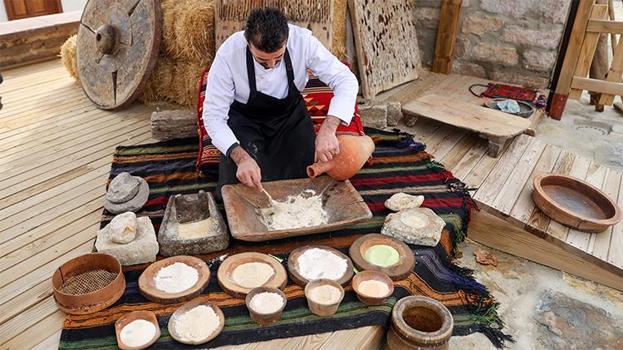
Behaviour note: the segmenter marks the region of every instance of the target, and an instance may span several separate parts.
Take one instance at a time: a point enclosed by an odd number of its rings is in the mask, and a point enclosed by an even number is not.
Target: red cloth
[[[205,68],[197,84],[198,99],[197,108],[197,121],[199,140],[199,150],[196,164],[197,170],[201,170],[203,166],[219,164],[221,153],[212,143],[205,129],[202,118],[204,100],[209,68]],[[332,90],[315,76],[309,73],[309,80],[302,94],[315,126],[316,133],[326,117],[328,112],[330,101],[333,96]],[[349,125],[340,125],[337,130],[338,133],[352,133],[364,135],[364,129],[359,114],[358,107],[356,104],[353,117]]]

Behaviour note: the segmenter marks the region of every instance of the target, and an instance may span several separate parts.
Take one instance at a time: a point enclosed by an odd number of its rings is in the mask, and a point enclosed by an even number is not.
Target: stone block
[[[529,50],[525,50],[522,55],[523,57],[523,65],[525,69],[531,70],[548,72],[552,70],[556,62],[556,51],[545,51]]]
[[[388,125],[387,114],[387,104],[364,104],[359,106],[359,110],[360,116],[364,126],[369,127],[380,129],[384,129]]]
[[[546,88],[549,83],[549,77],[541,75],[539,73],[522,70],[523,71],[516,71],[498,70],[494,69],[490,74],[490,79],[497,81],[510,83],[518,85],[525,86],[533,88]]]
[[[154,228],[149,217],[141,217],[137,219],[137,231],[136,236],[131,242],[124,244],[113,242],[111,238],[111,230],[107,229],[108,226],[99,231],[95,243],[95,247],[98,252],[109,254],[117,258],[123,266],[146,263],[155,261],[159,248]]]
[[[389,214],[386,218],[380,233],[388,236],[393,237],[407,243],[412,244],[428,246],[436,246],[440,239],[442,231],[446,223],[429,208],[412,208],[403,210],[397,213]]]
[[[519,60],[519,57],[516,48],[512,46],[504,46],[485,42],[481,42],[473,47],[470,53],[472,58],[481,61],[508,66],[513,66],[517,64]]]
[[[481,78],[486,78],[487,74],[485,68],[482,66],[474,63],[466,62],[459,60],[455,60],[452,64],[452,73],[464,75],[473,76]]]
[[[397,126],[399,122],[403,117],[401,106],[401,102],[388,102],[387,105],[387,125],[390,126]]]
[[[543,18],[553,23],[558,24],[565,24],[570,5],[572,0],[537,0],[534,4],[533,12],[541,14]]]
[[[406,193],[401,192],[393,195],[388,199],[384,203],[385,207],[393,211],[398,212],[405,209],[417,208],[420,207],[424,200],[424,196],[420,195],[410,195]]]
[[[152,136],[157,139],[162,140],[167,140],[176,138],[195,137],[197,136],[197,124],[196,111],[181,109],[179,110],[159,110],[152,113],[151,118],[151,122]]]
[[[500,18],[496,16],[486,15],[481,12],[475,12],[468,15],[465,19],[463,23],[462,29],[463,33],[473,34],[478,35],[482,35],[486,33],[494,32],[502,28],[504,21]]]
[[[504,32],[502,38],[505,41],[509,43],[518,44],[526,46],[534,46],[552,50],[557,49],[561,40],[563,27],[560,27],[548,30],[538,30],[526,28],[515,25],[511,25],[504,28]]]
[[[527,13],[533,5],[531,0],[480,0],[480,7],[484,10],[492,13],[505,15],[512,18],[518,18],[523,16],[527,14]]]
[[[421,7],[415,9],[415,16],[416,26],[419,28],[436,29],[438,28],[439,16],[440,9],[438,8]]]

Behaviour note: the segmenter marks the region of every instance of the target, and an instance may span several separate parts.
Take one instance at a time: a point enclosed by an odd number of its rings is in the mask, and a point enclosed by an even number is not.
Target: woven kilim
[[[212,347],[321,333],[372,325],[387,326],[393,306],[398,299],[408,295],[424,295],[440,301],[452,311],[455,323],[454,334],[459,336],[482,331],[499,348],[508,337],[501,332],[502,323],[498,320],[495,303],[484,286],[471,277],[468,270],[458,267],[451,262],[456,245],[464,239],[473,202],[461,183],[424,151],[424,145],[413,141],[410,135],[367,129],[366,133],[375,140],[377,148],[367,165],[351,180],[373,212],[373,219],[340,231],[259,243],[232,241],[228,250],[200,257],[208,263],[212,272],[209,287],[197,298],[209,301],[221,307],[226,317],[225,330],[212,341],[197,348]],[[258,327],[249,317],[243,299],[233,298],[222,292],[216,280],[216,272],[220,262],[219,256],[247,251],[268,253],[286,261],[289,252],[300,246],[314,244],[331,246],[346,253],[352,242],[363,234],[379,232],[387,212],[383,204],[388,197],[399,191],[425,195],[423,206],[431,208],[447,222],[440,244],[435,247],[412,246],[418,263],[409,278],[396,282],[395,294],[380,306],[368,307],[359,302],[349,286],[337,313],[329,317],[319,317],[311,314],[307,307],[302,288],[289,283],[285,289],[288,301],[281,320],[269,326]],[[149,215],[158,230],[169,195],[179,193],[192,193],[202,190],[211,191],[215,187],[217,166],[210,169],[200,178],[195,169],[197,143],[195,138],[119,148],[115,152],[110,179],[123,171],[144,177],[150,185],[150,198],[138,216]],[[116,347],[114,321],[123,315],[133,310],[151,310],[157,314],[162,334],[154,349],[188,348],[169,337],[167,325],[170,314],[181,305],[165,305],[149,302],[138,292],[137,279],[147,264],[124,268],[127,286],[123,297],[110,308],[90,315],[78,316],[67,315],[59,344],[61,349],[106,349]],[[112,218],[104,213],[102,226]]]

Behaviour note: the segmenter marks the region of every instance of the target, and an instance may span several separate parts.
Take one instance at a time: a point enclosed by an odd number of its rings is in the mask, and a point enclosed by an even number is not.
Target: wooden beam
[[[623,33],[623,21],[612,21],[604,19],[605,20],[599,20],[589,20],[587,27],[587,32],[600,33]]]
[[[610,68],[607,74],[606,81],[614,83],[621,83],[623,79],[623,40],[619,40],[619,42],[616,47],[615,50]],[[604,105],[612,105],[614,101],[615,95],[609,94],[602,94],[599,99],[599,104]]]
[[[456,38],[459,28],[462,0],[443,0],[441,5],[439,22],[435,48],[435,54],[432,71],[437,73],[448,74],[452,72],[452,63]]]
[[[572,87],[575,88],[592,91],[608,94],[615,95],[623,95],[623,83],[612,82],[595,79],[575,77],[573,80]]]

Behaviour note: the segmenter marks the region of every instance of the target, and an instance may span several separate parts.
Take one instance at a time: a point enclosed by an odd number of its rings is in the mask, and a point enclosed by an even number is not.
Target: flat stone
[[[387,104],[364,104],[359,106],[359,110],[360,116],[364,126],[369,127],[380,129],[384,129],[387,125]]]
[[[564,24],[567,18],[568,13],[570,4],[572,0],[535,0],[534,5],[533,11],[541,15],[546,19],[551,22],[557,24]]]
[[[475,77],[486,78],[487,74],[485,69],[483,66],[473,63],[457,60],[452,63],[452,73],[456,74],[473,76]]]
[[[557,49],[562,37],[563,28],[562,27],[549,30],[537,30],[514,25],[509,25],[504,28],[504,32],[502,38],[504,41],[515,44],[519,44],[527,46],[534,46],[553,50]]]
[[[108,230],[104,229],[100,230],[95,243],[95,247],[97,251],[115,256],[124,266],[146,263],[155,261],[159,248],[154,228],[149,217],[139,217],[137,220],[137,231],[136,238],[130,242],[125,244],[116,243],[112,241]]]
[[[549,78],[541,73],[532,72],[524,70],[520,71],[514,70],[494,69],[490,74],[490,78],[495,81],[499,81],[533,88],[546,88],[549,83]]]
[[[140,185],[139,180],[135,177],[126,172],[122,172],[115,177],[110,183],[108,190],[106,194],[106,199],[113,203],[123,203],[128,201],[134,197],[137,193],[139,189]]]
[[[415,7],[415,22],[418,29],[421,27],[431,29],[437,29],[439,21],[440,8],[420,7]]]
[[[403,117],[401,106],[400,102],[395,101],[393,102],[388,102],[387,105],[387,125],[390,126],[397,126],[399,122]]]
[[[556,60],[556,52],[551,51],[525,50],[522,55],[523,57],[523,64],[524,68],[531,70],[542,71],[548,72],[552,70],[555,64]]]
[[[506,15],[512,18],[518,18],[526,15],[529,10],[533,6],[532,1],[526,0],[481,0],[480,5],[482,9],[492,13]]]
[[[570,349],[623,349],[623,323],[613,317],[608,311],[569,297],[562,293],[552,290],[548,290],[541,295],[537,307],[537,311],[534,317],[537,322],[537,340],[542,348],[555,350]]]
[[[393,195],[388,199],[384,203],[385,207],[393,211],[397,212],[406,209],[416,208],[420,207],[424,200],[424,196],[420,195],[412,195],[400,192]]]
[[[388,236],[393,237],[407,243],[412,244],[428,246],[436,246],[440,239],[442,231],[446,223],[429,208],[412,208],[403,210],[397,213],[390,214],[386,217],[385,222],[382,228],[381,233]]]
[[[485,14],[481,12],[474,12],[466,17],[463,23],[462,29],[463,33],[475,34],[479,36],[488,33],[495,32],[500,29],[501,29],[504,23],[503,19],[499,17]]]
[[[130,198],[128,201],[120,203],[113,203],[106,197],[104,201],[104,208],[109,212],[113,214],[118,214],[129,211],[134,212],[138,211],[144,206],[148,199],[150,191],[148,183],[143,179],[139,177],[133,177],[134,179],[138,179],[139,186],[137,191],[134,197]]]
[[[109,237],[113,242],[122,244],[126,244],[132,241],[136,238],[137,230],[137,219],[135,213],[131,212],[127,212],[118,215],[113,218],[109,224],[105,227],[109,232]]]
[[[197,121],[196,112],[188,109],[177,109],[173,110],[158,110],[152,113],[151,120],[152,136],[157,139],[162,140],[167,140],[176,138],[195,137],[197,136]]]
[[[449,350],[464,350],[468,349],[481,350],[497,350],[495,346],[491,342],[483,333],[477,332],[466,336],[451,336],[449,343]]]
[[[471,55],[476,60],[498,64],[506,66],[513,66],[517,64],[519,60],[519,56],[515,47],[489,43],[481,42],[472,48]]]

